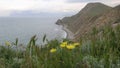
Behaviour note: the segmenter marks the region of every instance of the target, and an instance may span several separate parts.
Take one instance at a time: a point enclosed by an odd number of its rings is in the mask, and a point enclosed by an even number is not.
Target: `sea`
[[[55,39],[59,39],[59,40],[66,37],[66,32],[63,30],[62,30],[61,26],[56,25],[55,22],[59,19],[57,18],[52,18],[48,17],[50,18],[34,17],[0,17],[0,44],[4,44],[6,42],[4,41],[15,42],[15,39],[18,38],[19,42],[19,44],[27,44],[30,40],[31,37],[35,35],[36,35],[38,40],[37,41],[38,44],[42,44],[43,43],[42,40],[44,35],[46,35],[46,38],[49,40]]]

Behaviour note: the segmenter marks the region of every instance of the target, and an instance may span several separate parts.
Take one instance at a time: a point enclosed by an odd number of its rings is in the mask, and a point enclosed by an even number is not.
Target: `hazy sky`
[[[115,6],[119,4],[120,4],[120,0],[0,0],[0,16],[8,16],[12,13],[17,12],[27,11],[31,11],[35,13],[44,12],[52,12],[50,13],[59,12],[73,12],[80,11],[87,3],[92,2],[101,2],[110,6]]]

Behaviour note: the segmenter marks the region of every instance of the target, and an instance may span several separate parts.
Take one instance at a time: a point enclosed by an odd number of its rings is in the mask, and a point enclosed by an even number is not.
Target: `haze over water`
[[[4,44],[5,41],[13,41],[11,42],[15,41],[16,38],[19,38],[19,42],[21,43],[25,43],[25,45],[27,41],[28,42],[33,35],[37,35],[38,39],[38,43],[41,43],[42,41],[43,36],[46,34],[48,39],[50,40],[56,38],[60,38],[58,39],[65,37],[65,33],[60,27],[55,24],[55,22],[56,22],[58,18],[49,18],[33,17],[1,17],[0,20],[0,44]]]

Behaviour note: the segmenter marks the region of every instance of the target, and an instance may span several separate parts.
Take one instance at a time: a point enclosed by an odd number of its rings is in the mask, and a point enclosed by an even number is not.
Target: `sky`
[[[10,16],[11,14],[15,15],[13,14],[20,14],[18,13],[22,14],[23,12],[27,12],[25,13],[30,12],[31,14],[31,12],[36,14],[41,12],[48,13],[65,13],[63,12],[68,13],[77,12],[81,10],[87,3],[92,2],[100,2],[113,7],[119,4],[120,4],[120,0],[0,0],[0,16]]]

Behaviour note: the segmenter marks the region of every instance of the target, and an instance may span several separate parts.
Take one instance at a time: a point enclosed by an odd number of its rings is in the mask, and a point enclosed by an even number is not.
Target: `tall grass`
[[[25,49],[25,50],[20,51],[19,48],[18,43],[18,39],[16,39],[15,43],[8,43],[11,45],[7,46],[0,46],[0,68],[119,68],[120,66],[120,26],[115,27],[115,28],[108,26],[106,26],[106,27],[100,30],[98,30],[94,28],[93,31],[87,40],[85,39],[81,39],[81,41],[76,43],[68,40],[63,39],[63,41],[54,40],[48,41],[44,35],[43,42],[47,42],[48,43],[43,46],[39,45],[36,44],[36,36],[33,36]],[[14,46],[17,48],[16,50],[12,49],[13,45]],[[74,45],[77,44],[77,46]],[[52,51],[50,50],[53,49]],[[6,45],[8,45],[7,43]],[[69,47],[70,46],[72,47]]]

